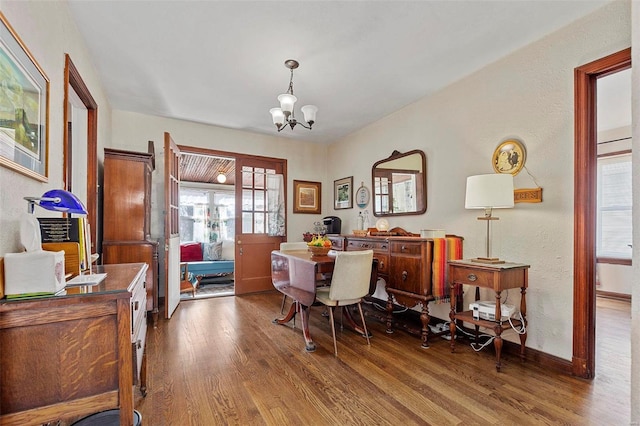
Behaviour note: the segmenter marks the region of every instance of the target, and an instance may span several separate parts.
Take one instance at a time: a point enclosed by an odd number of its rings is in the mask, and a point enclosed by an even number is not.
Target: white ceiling
[[[301,62],[294,74],[294,93],[298,97],[297,116],[301,118],[299,107],[308,103],[319,106],[317,121],[312,131],[301,128],[283,130],[279,135],[328,144],[397,110],[566,25],[606,4],[610,0],[526,1],[104,1],[69,0],[71,11],[85,40],[113,108],[198,122],[273,135],[277,134],[268,110],[277,105],[276,96],[288,89],[289,71],[283,64],[291,57]]]

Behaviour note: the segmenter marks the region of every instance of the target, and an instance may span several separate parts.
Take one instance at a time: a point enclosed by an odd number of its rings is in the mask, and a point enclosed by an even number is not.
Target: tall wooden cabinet
[[[145,153],[105,148],[104,162],[103,203],[103,229],[102,256],[104,264],[129,263],[145,262],[149,265],[146,275],[147,290],[146,309],[152,312],[154,320],[157,319],[158,305],[158,242],[150,239],[152,173],[155,167],[155,161],[152,144],[149,151]]]

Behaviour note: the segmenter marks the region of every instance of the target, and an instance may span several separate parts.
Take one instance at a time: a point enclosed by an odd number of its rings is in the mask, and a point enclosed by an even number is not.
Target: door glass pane
[[[242,169],[242,187],[245,188],[250,188],[252,187],[253,179],[253,172],[252,174],[253,169],[252,168],[247,166],[243,166]]]
[[[253,214],[250,212],[243,212],[242,215],[242,232],[245,233],[252,233],[253,231]]]
[[[265,211],[265,192],[256,190],[254,194],[255,199],[254,204],[254,210],[262,212]]]
[[[242,210],[245,211],[249,211],[253,210],[253,197],[252,190],[250,189],[244,189],[242,192],[243,196],[242,197]]]
[[[259,189],[264,189],[265,187],[265,170],[262,168],[255,168],[254,171],[254,188]]]
[[[254,233],[265,233],[265,214],[263,213],[255,213],[254,216]]]

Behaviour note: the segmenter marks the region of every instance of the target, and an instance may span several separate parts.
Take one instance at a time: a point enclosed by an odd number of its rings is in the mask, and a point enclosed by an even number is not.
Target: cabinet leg
[[[428,302],[423,302],[423,307],[422,311],[420,315],[420,319],[422,323],[422,329],[421,331],[422,341],[421,348],[429,348],[428,339],[428,335],[430,331],[428,326],[430,321],[430,318],[428,310]]]
[[[389,296],[386,307],[387,314],[386,327],[386,333],[391,335],[394,331],[392,327],[393,319],[393,301],[390,295]]]

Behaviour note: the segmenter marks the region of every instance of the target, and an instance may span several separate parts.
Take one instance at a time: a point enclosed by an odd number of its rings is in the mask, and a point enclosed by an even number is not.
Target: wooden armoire
[[[151,142],[147,153],[105,148],[104,162],[103,201],[103,229],[102,252],[103,264],[129,263],[146,262],[149,266],[146,275],[146,310],[152,312],[154,322],[157,318],[158,308],[158,242],[150,239],[152,173],[155,167],[155,156]]]

